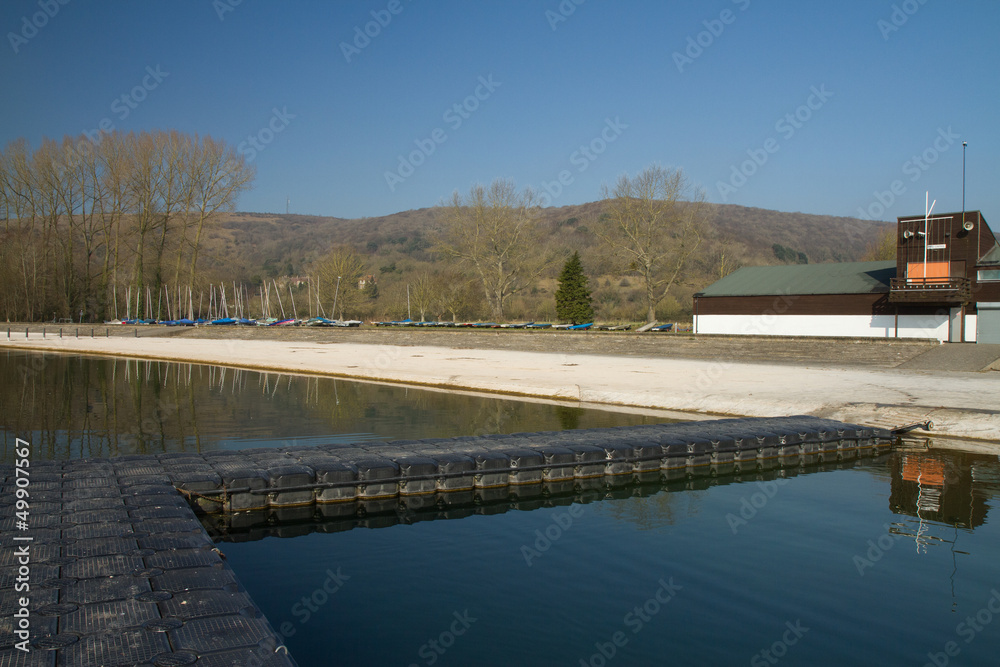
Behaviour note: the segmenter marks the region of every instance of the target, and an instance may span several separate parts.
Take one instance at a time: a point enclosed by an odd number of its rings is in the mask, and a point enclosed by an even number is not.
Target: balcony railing
[[[968,301],[971,297],[971,284],[969,278],[959,277],[942,278],[938,277],[926,278],[895,278],[891,279],[889,300],[896,302],[961,302]]]

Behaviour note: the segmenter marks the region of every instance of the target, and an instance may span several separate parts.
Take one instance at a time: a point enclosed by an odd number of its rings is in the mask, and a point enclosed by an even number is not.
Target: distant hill
[[[239,212],[225,215],[208,236],[204,259],[226,265],[227,273],[235,272],[237,279],[259,283],[261,278],[309,274],[313,262],[336,245],[350,245],[367,258],[370,272],[389,283],[404,283],[422,272],[438,272],[446,263],[432,253],[432,238],[438,212],[436,207],[405,211],[386,216],[354,219],[314,216]],[[691,295],[739,266],[806,261],[810,263],[856,261],[889,224],[849,218],[784,212],[730,205],[711,205],[713,216],[687,280],[677,288],[674,303],[664,305],[664,316],[685,317],[691,310]],[[639,286],[627,272],[613,265],[591,229],[603,211],[602,201],[543,209],[539,223],[545,227],[551,247],[560,258],[578,250],[593,287],[600,319],[634,319],[640,317],[635,291]],[[521,305],[525,318],[547,315],[561,260],[552,265],[532,293],[523,297]]]

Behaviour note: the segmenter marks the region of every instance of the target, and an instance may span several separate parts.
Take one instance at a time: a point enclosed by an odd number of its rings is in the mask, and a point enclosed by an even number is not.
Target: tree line
[[[135,313],[149,312],[152,305],[202,287],[210,279],[198,261],[207,231],[218,219],[218,213],[234,210],[239,195],[251,187],[256,172],[234,148],[219,140],[170,130],[135,133],[110,132],[93,141],[86,137],[65,137],[60,141],[45,138],[34,151],[23,138],[13,142],[0,151],[0,210],[4,216],[0,254],[0,307],[7,321],[81,317],[99,321],[124,313],[126,294]]]
[[[96,142],[86,138],[44,139],[35,150],[22,138],[0,150],[0,212],[4,215],[0,251],[0,307],[7,321],[63,318],[102,321],[126,315],[158,317],[204,315],[211,284],[228,284],[248,315],[265,289],[242,275],[240,268],[218,256],[203,257],[207,237],[224,212],[234,211],[240,195],[251,187],[255,173],[244,157],[223,141],[172,131],[102,134]],[[330,239],[325,252],[303,268],[307,273],[306,287],[283,286],[293,305],[305,305],[302,311],[338,318],[362,318],[389,311],[408,316],[458,319],[483,314],[498,322],[508,318],[511,299],[538,290],[539,282],[556,261],[565,261],[567,253],[546,238],[540,205],[531,189],[519,190],[510,180],[498,179],[487,185],[477,185],[440,206],[425,248],[434,270],[399,277],[371,266],[369,257],[339,239]],[[603,254],[619,271],[637,277],[646,318],[653,322],[658,305],[682,282],[713,216],[701,190],[693,186],[681,170],[652,166],[605,187],[600,218],[586,221]],[[574,322],[593,312],[588,291],[580,310],[564,305],[583,298],[586,279],[577,256],[571,296],[560,295],[554,315]]]
[[[394,280],[393,271],[382,271],[388,287],[384,292],[361,278],[371,268],[367,258],[348,245],[340,245],[313,264],[322,302],[338,302],[337,316],[350,311],[356,317],[387,310],[416,319],[457,319],[459,314],[480,313],[499,323],[508,320],[511,299],[537,288],[541,277],[558,261],[566,261],[555,297],[554,315],[565,322],[580,323],[593,320],[594,310],[585,272],[578,254],[566,259],[564,249],[553,246],[540,223],[542,210],[533,190],[519,190],[511,180],[497,179],[488,185],[476,184],[464,195],[456,191],[448,202],[439,207],[429,249],[446,268],[432,272],[423,269],[404,282]],[[590,224],[602,249],[621,273],[635,275],[642,288],[642,308],[648,322],[655,321],[657,308],[686,276],[692,260],[708,230],[712,212],[706,204],[703,191],[693,186],[682,171],[653,165],[632,176],[625,174],[603,192],[603,213]],[[721,261],[725,274],[737,267],[731,256]]]
[[[684,276],[690,260],[701,244],[711,217],[703,191],[693,185],[681,170],[653,165],[632,176],[622,174],[613,185],[604,187],[605,212],[594,223],[594,233],[622,271],[636,273],[644,286],[644,304],[648,323],[655,321],[657,307]],[[509,180],[496,180],[489,186],[475,185],[466,198],[455,192],[450,204],[443,209],[437,247],[444,254],[452,257],[475,275],[487,302],[493,319],[503,322],[508,299],[534,284],[541,272],[556,256],[539,232],[537,221],[539,210],[531,189],[519,192]]]

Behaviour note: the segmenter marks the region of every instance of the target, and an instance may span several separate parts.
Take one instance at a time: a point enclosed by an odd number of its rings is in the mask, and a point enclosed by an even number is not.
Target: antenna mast
[[[926,282],[927,276],[927,264],[929,221],[930,214],[936,202],[936,200],[928,205],[929,199],[929,190],[925,194],[925,212],[924,243],[924,256],[923,260],[924,268],[923,277]]]

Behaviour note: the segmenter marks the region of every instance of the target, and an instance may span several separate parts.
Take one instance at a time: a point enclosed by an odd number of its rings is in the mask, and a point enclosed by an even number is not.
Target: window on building
[[[990,270],[978,270],[978,282],[1000,282],[1000,269],[994,269]]]

